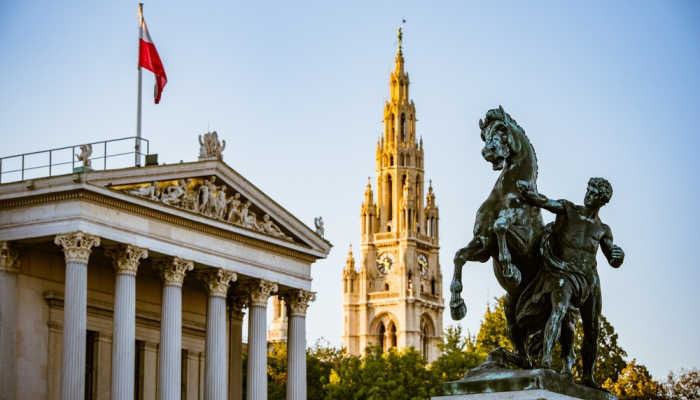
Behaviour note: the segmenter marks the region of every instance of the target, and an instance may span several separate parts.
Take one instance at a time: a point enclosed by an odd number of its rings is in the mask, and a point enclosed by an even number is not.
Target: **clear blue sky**
[[[432,178],[440,210],[441,259],[445,293],[449,290],[454,252],[470,240],[474,215],[497,177],[480,155],[481,144],[477,122],[486,110],[501,104],[526,130],[538,154],[540,192],[581,202],[589,176],[606,176],[614,186],[613,200],[600,214],[628,255],[622,269],[612,270],[601,256],[599,266],[603,292],[603,312],[619,331],[621,345],[658,377],[681,367],[700,367],[699,268],[696,260],[699,218],[697,111],[700,105],[700,9],[695,2],[502,2],[400,2],[282,2],[257,6],[256,2],[225,2],[196,6],[191,2],[147,2],[143,12],[170,79],[160,105],[144,102],[143,133],[163,163],[197,159],[197,137],[210,127],[228,142],[225,161],[311,226],[316,215],[325,217],[327,237],[335,246],[329,258],[314,265],[313,276],[319,299],[311,308],[308,326],[310,344],[322,337],[339,346],[342,326],[340,278],[349,243],[359,244],[361,202],[367,176],[375,176],[374,152],[396,46],[395,29],[405,17],[405,56],[418,118],[417,131],[424,137],[426,177]],[[137,2],[38,2],[0,2],[0,127],[5,155],[134,135],[136,110]],[[469,314],[461,324],[476,333],[488,299],[503,294],[487,264],[468,264],[463,275]],[[153,82],[152,74],[144,73],[144,96],[148,100]],[[452,324],[446,309],[444,326]]]

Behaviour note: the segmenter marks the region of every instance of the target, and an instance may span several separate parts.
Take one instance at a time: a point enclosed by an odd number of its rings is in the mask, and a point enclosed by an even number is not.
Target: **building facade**
[[[441,340],[444,303],[442,295],[442,277],[439,261],[438,211],[432,186],[428,186],[424,203],[424,164],[423,141],[416,136],[416,108],[409,96],[409,77],[405,71],[402,47],[402,32],[399,28],[399,42],[394,69],[390,77],[390,98],[383,109],[383,134],[376,146],[377,202],[370,182],[366,185],[361,211],[361,248],[359,272],[356,270],[354,256],[350,249],[343,274],[343,345],[350,354],[362,354],[367,346],[380,345],[384,350],[394,347],[401,349],[411,346],[420,351],[427,360],[432,361],[439,356],[436,346]]]
[[[0,399],[242,399],[242,329],[244,317],[248,322],[247,399],[267,399],[267,307],[269,296],[277,295],[285,300],[289,349],[288,399],[306,399],[306,309],[315,296],[311,291],[311,264],[328,255],[330,244],[222,161],[218,139],[205,135],[198,162],[96,171],[89,169],[89,155],[77,173],[1,184],[0,188]]]

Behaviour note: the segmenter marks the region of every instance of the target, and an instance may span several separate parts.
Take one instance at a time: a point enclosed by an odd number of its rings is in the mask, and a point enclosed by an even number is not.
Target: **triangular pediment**
[[[129,176],[109,177],[109,171],[105,171],[105,176],[98,178],[108,188],[126,195],[156,203],[161,206],[179,210],[242,230],[264,235],[281,241],[305,246],[325,256],[330,248],[330,244],[244,178],[221,161],[205,161],[201,162],[142,168]]]

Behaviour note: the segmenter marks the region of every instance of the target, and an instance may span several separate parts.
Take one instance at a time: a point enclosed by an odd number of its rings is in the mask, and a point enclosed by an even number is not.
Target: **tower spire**
[[[395,62],[395,71],[403,75],[404,69],[404,60],[402,50],[403,38],[403,34],[402,27],[400,26],[397,33],[398,42],[398,46],[397,51]]]

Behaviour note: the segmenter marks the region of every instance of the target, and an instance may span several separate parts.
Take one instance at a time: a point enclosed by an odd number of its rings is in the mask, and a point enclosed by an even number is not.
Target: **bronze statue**
[[[543,225],[540,208],[522,200],[515,183],[522,179],[534,186],[537,178],[537,159],[533,148],[524,131],[511,116],[500,107],[487,111],[484,121],[480,120],[481,137],[485,144],[481,155],[492,164],[494,170],[502,170],[489,196],[477,212],[474,228],[474,237],[468,245],[457,252],[454,259],[455,268],[451,288],[451,299],[450,304],[452,319],[459,320],[466,316],[466,307],[460,295],[462,288],[462,267],[468,261],[486,262],[489,258],[493,259],[494,273],[499,283],[507,292],[504,304],[508,334],[515,347],[513,354],[501,348],[497,353],[508,361],[525,368],[530,368],[531,364],[526,349],[527,336],[515,323],[516,304],[522,291],[534,278],[541,264],[538,249]]]
[[[542,368],[551,368],[553,344],[560,336],[563,319],[571,306],[580,309],[583,325],[584,339],[582,348],[584,385],[600,388],[593,378],[593,370],[596,358],[601,308],[601,296],[599,279],[596,267],[596,256],[599,245],[611,266],[618,268],[624,261],[624,251],[614,243],[611,229],[598,218],[598,210],[612,198],[612,188],[609,182],[602,178],[590,178],[582,207],[565,200],[552,200],[542,195],[527,181],[519,181],[517,185],[523,199],[533,205],[557,214],[555,222],[548,224],[543,235],[541,248],[544,263],[537,276],[522,293],[517,305],[517,325],[528,326],[527,319],[541,320],[542,310],[550,310],[543,332],[543,345],[541,363]],[[570,376],[574,360],[573,345],[573,335],[567,333],[561,336],[562,354],[564,367],[563,374]]]
[[[506,292],[504,304],[507,334],[516,349],[512,352],[502,348],[492,351],[484,364],[468,372],[466,376],[473,376],[491,368],[503,368],[508,363],[527,369],[534,368],[530,356],[541,352],[540,367],[551,368],[553,344],[558,340],[562,347],[563,376],[570,379],[575,356],[573,346],[575,324],[580,314],[583,320],[584,334],[583,357],[585,385],[600,389],[592,377],[597,353],[600,309],[600,289],[595,259],[599,244],[612,267],[619,267],[624,259],[624,251],[613,243],[610,229],[598,219],[598,210],[610,200],[613,188],[603,178],[591,178],[583,206],[577,206],[565,200],[550,200],[536,191],[537,159],[533,148],[524,131],[501,107],[488,111],[479,124],[484,145],[482,156],[501,172],[489,196],[478,210],[474,226],[474,237],[468,245],[457,252],[454,259],[455,268],[452,282],[450,306],[452,318],[458,321],[466,315],[466,307],[460,294],[462,290],[462,268],[467,261],[485,262],[492,258],[495,277]],[[541,207],[557,214],[556,221],[543,227]]]

